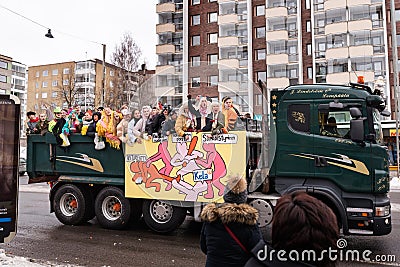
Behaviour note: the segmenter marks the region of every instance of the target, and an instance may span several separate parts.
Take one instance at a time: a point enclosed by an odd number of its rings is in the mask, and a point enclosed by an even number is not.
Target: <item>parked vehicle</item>
[[[270,224],[277,199],[283,194],[295,191],[305,191],[326,203],[336,213],[338,224],[344,234],[371,235],[385,235],[391,233],[391,220],[390,201],[387,195],[389,188],[388,156],[385,147],[381,145],[380,115],[385,115],[385,103],[379,94],[373,94],[370,88],[354,84],[350,86],[328,85],[302,85],[292,86],[280,91],[270,91],[271,125],[262,127],[263,132],[251,132],[239,131],[210,137],[209,133],[189,133],[191,140],[185,141],[178,137],[154,139],[118,150],[107,145],[104,150],[96,151],[91,137],[71,134],[69,149],[58,147],[53,134],[28,136],[28,148],[27,169],[31,181],[50,181],[52,186],[50,194],[51,209],[61,223],[75,225],[88,221],[95,216],[104,228],[119,229],[125,227],[130,220],[136,220],[142,216],[147,225],[154,231],[163,233],[172,231],[180,225],[188,214],[198,218],[202,206],[208,202],[222,202],[220,182],[223,186],[229,178],[246,175],[249,182],[249,203],[260,211],[259,225],[263,227]],[[333,127],[339,128],[332,135],[326,132]],[[332,116],[338,122],[334,126]],[[261,127],[246,127],[257,130]]]

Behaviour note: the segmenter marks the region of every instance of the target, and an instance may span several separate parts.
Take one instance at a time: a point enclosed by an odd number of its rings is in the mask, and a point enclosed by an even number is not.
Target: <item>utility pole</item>
[[[395,17],[395,5],[394,0],[390,0],[391,8],[390,6],[391,14],[390,18],[391,22],[391,26],[392,44],[392,58],[394,74],[393,77],[394,84],[395,102],[395,110],[396,130],[396,150],[397,172],[397,177],[399,177],[399,133],[398,100],[398,77],[399,73],[397,64],[398,64],[397,38],[397,31]]]
[[[103,68],[102,85],[101,92],[100,106],[104,107],[105,95],[105,83],[106,69],[105,65],[106,49],[106,44],[102,44],[103,50],[103,58],[102,62]]]

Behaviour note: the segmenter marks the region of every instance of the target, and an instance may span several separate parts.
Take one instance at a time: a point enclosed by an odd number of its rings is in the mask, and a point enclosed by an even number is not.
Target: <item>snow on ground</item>
[[[33,262],[28,259],[22,257],[12,256],[8,256],[6,255],[4,250],[2,249],[0,249],[0,266],[5,267],[11,266],[30,267],[48,266],[52,266],[50,265],[43,265],[36,263]]]

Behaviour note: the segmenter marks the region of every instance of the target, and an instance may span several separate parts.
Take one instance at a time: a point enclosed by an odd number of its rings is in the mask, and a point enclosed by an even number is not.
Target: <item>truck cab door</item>
[[[17,228],[18,187],[19,169],[19,142],[20,120],[20,103],[18,98],[12,95],[0,95],[0,151],[1,149],[0,158],[0,243],[9,242],[13,239],[16,234]]]
[[[312,130],[314,134],[314,161],[315,179],[327,180],[341,186],[346,192],[363,192],[371,190],[370,170],[368,168],[371,155],[370,150],[370,143],[357,142],[350,140],[350,122],[352,118],[350,114],[350,107],[356,105],[356,103],[341,105],[344,107],[329,107],[329,103],[323,104],[316,102],[313,109],[318,113],[318,125]],[[331,133],[332,127],[336,127],[336,130]]]

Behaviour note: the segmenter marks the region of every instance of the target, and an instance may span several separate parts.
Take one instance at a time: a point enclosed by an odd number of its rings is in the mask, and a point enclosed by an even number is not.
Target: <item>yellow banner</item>
[[[244,177],[246,170],[246,132],[239,131],[213,136],[208,133],[190,133],[190,138],[186,143],[182,137],[172,136],[165,138],[143,141],[142,144],[136,143],[132,146],[125,145],[125,197],[167,200],[208,202],[223,202],[222,198],[227,180],[231,177]]]

